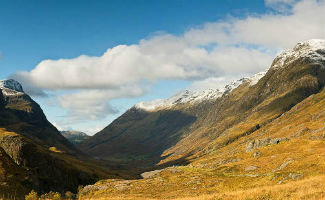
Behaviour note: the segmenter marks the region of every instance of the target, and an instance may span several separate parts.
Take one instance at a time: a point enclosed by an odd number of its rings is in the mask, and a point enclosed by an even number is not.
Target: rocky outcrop
[[[154,177],[155,176],[161,173],[163,170],[155,170],[153,171],[145,172],[141,174],[141,177],[145,179]]]
[[[272,139],[270,138],[267,138],[263,139],[256,139],[249,142],[248,143],[245,148],[246,152],[250,152],[257,148],[269,145],[273,145],[278,144],[283,141],[287,141],[290,139],[286,138],[276,138]]]
[[[294,162],[295,160],[291,158],[287,158],[289,159],[286,159],[284,163],[283,163],[277,168],[272,170],[272,172],[276,172],[281,170],[285,168],[290,164]]]

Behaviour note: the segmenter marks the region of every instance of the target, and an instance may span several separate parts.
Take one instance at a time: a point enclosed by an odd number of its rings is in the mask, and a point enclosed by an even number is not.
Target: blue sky
[[[0,49],[2,57],[0,64],[1,70],[1,78],[5,78],[16,71],[21,70],[31,70],[41,61],[46,59],[72,58],[82,54],[98,56],[110,48],[120,44],[132,44],[158,31],[167,32],[173,34],[180,34],[192,27],[198,26],[206,22],[211,22],[225,18],[230,15],[242,17],[250,13],[264,13],[265,9],[263,1],[223,1],[207,0],[203,2],[196,0],[177,0],[149,1],[145,0],[101,1],[59,1],[42,0],[38,1],[1,1],[0,12]]]
[[[235,78],[255,73],[267,69],[275,53],[300,41],[322,36],[322,21],[312,20],[316,17],[321,18],[319,8],[324,5],[324,1],[283,1],[279,0],[255,1],[175,0],[147,1],[143,0],[117,1],[11,1],[1,1],[0,12],[0,78],[16,77],[26,87],[30,88],[32,97],[40,104],[49,120],[61,129],[73,129],[87,132],[92,134],[101,129],[135,103],[158,98],[165,98],[193,85],[199,85],[203,80],[223,77],[229,81]],[[313,27],[308,35],[295,33],[298,27],[287,28],[280,34],[273,34],[264,27],[270,27],[280,31],[282,27],[289,27],[299,21],[297,26],[307,24]],[[32,92],[38,90],[46,93],[48,97],[40,96]],[[312,16],[301,21],[301,17],[310,12]],[[98,99],[87,96],[88,92],[94,96],[98,95]],[[75,102],[84,102],[77,106]]]

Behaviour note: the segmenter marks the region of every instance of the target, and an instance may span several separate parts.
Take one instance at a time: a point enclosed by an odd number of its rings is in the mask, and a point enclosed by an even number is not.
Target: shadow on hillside
[[[167,162],[162,165],[156,165],[161,161],[171,155],[161,156],[166,150],[176,145],[183,137],[191,125],[196,121],[196,117],[177,110],[164,110],[156,112],[134,111],[135,112],[143,112],[139,113],[144,117],[134,119],[133,115],[137,115],[137,113],[132,113],[127,116],[123,116],[123,123],[128,123],[126,128],[119,130],[114,129],[114,121],[110,126],[106,134],[110,134],[112,136],[106,140],[104,145],[100,149],[104,151],[114,159],[112,159],[106,157],[105,160],[101,160],[105,165],[118,170],[126,171],[131,170],[138,175],[145,171],[163,168],[174,165],[184,165],[188,164],[187,158],[190,154],[183,155],[179,158],[172,161]],[[121,159],[119,161],[113,160],[117,157]],[[121,125],[121,120],[118,125]]]

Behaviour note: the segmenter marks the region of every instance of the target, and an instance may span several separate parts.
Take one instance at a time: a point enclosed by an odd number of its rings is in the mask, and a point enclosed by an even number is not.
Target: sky
[[[169,97],[184,89],[201,90],[220,87],[233,80],[267,70],[277,54],[285,49],[292,48],[296,43],[310,39],[325,37],[325,7],[324,0],[253,0],[247,1],[237,0],[201,0],[135,0],[59,1],[42,0],[20,1],[2,0],[0,6],[0,79],[13,78],[21,83],[26,93],[40,104],[49,121],[61,130],[76,130],[85,132],[91,135],[101,130],[137,102]]]

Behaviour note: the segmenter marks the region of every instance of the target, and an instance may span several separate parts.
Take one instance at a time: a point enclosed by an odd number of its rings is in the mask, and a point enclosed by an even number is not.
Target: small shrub
[[[71,193],[73,192],[68,191],[65,193],[65,197],[70,200],[71,199],[75,199],[75,194]]]
[[[33,189],[29,194],[25,196],[25,200],[37,200],[38,199],[38,195],[37,194]]]
[[[62,198],[61,199],[61,194],[57,192],[53,195],[53,200],[61,200]]]

